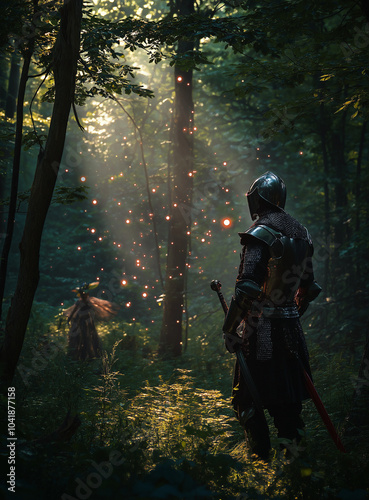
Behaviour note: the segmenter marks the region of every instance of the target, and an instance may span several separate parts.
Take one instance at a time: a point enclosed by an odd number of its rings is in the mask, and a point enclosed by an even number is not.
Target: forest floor
[[[18,367],[15,383],[16,393],[16,494],[8,497],[18,499],[151,499],[258,499],[263,498],[314,499],[318,498],[359,499],[368,498],[369,487],[368,430],[364,428],[344,428],[352,400],[355,369],[351,360],[340,353],[325,355],[318,345],[309,345],[315,385],[347,449],[345,454],[337,450],[311,400],[304,402],[303,415],[306,426],[304,438],[288,459],[281,453],[277,436],[269,416],[273,453],[269,463],[256,460],[248,451],[243,432],[232,412],[230,398],[234,359],[224,349],[220,334],[214,331],[207,334],[193,328],[187,349],[181,357],[174,360],[161,360],[156,353],[158,339],[149,334],[146,327],[115,321],[97,327],[105,350],[102,358],[84,362],[72,361],[67,355],[67,324],[58,317],[45,327],[31,325]],[[53,434],[68,415],[70,423],[75,415],[81,423],[76,430],[72,427],[62,434]],[[8,484],[0,487],[1,498],[6,498]],[[6,445],[1,453],[3,458],[7,454]]]

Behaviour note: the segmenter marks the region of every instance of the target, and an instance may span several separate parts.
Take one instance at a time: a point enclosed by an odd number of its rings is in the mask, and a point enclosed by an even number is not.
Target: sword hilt
[[[228,307],[223,295],[220,290],[222,285],[221,284],[219,280],[212,280],[210,284],[212,290],[217,292],[218,297],[221,303],[224,312],[226,315],[228,311]]]

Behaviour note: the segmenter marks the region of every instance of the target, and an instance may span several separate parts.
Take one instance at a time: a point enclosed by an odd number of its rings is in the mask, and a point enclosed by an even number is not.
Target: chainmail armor
[[[310,241],[310,237],[309,234],[304,226],[300,224],[297,220],[287,213],[280,209],[279,211],[274,211],[264,212],[255,223],[255,225],[265,225],[279,231],[285,235],[290,238],[300,238],[305,240]]]
[[[275,332],[273,319],[261,314],[257,320],[257,325],[253,327],[247,324],[246,318],[243,334],[245,342],[245,353],[261,361],[270,360],[273,355],[273,336],[279,337],[287,352],[292,356],[308,359],[308,352],[303,332],[298,318],[282,320],[282,328]],[[268,262],[270,258],[269,248],[264,243],[247,239],[247,244],[240,234],[243,246],[237,281],[251,280],[262,286],[267,277],[268,267]],[[255,225],[262,224],[280,232],[290,238],[300,238],[311,242],[308,231],[294,218],[282,210],[264,212],[255,223]],[[256,342],[250,342],[250,336],[257,330]],[[309,276],[310,281],[314,276]]]

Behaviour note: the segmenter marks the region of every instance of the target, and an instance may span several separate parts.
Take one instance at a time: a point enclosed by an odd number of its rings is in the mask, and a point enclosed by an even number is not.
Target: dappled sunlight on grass
[[[112,452],[118,452],[125,458],[96,492],[96,498],[110,497],[107,491],[114,492],[112,498],[128,498],[140,491],[134,498],[150,498],[155,489],[164,487],[176,492],[178,498],[189,498],[197,492],[198,498],[235,499],[287,498],[296,499],[337,498],[336,494],[344,489],[364,488],[368,462],[364,449],[364,433],[360,441],[353,438],[348,442],[349,454],[343,455],[335,448],[311,401],[304,402],[303,415],[306,424],[305,437],[288,458],[280,452],[279,443],[271,418],[267,415],[273,449],[268,463],[259,460],[249,452],[243,431],[235,417],[230,402],[233,357],[224,354],[217,335],[210,327],[206,334],[210,338],[205,350],[201,339],[194,340],[182,356],[173,360],[161,360],[156,351],[158,336],[150,336],[142,325],[115,321],[98,324],[98,332],[102,340],[104,352],[101,358],[83,362],[72,361],[67,355],[68,324],[57,316],[45,330],[39,329],[35,314],[32,335],[27,337],[17,373],[17,422],[20,442],[19,469],[30,484],[41,462],[45,470],[39,480],[47,489],[72,492],[76,489],[76,477],[88,477],[92,463],[105,463]],[[349,397],[350,389],[346,379],[351,370],[341,357],[332,355],[321,369],[316,355],[315,383],[320,390],[335,423],[342,423],[348,403],[342,408],[342,390]],[[49,434],[60,424],[68,410],[80,416],[81,426],[70,441],[49,448],[55,459],[44,460],[45,448],[32,444],[36,438]]]

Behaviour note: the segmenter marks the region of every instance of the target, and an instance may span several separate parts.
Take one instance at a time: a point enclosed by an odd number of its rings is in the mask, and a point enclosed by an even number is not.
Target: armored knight
[[[307,229],[285,211],[286,188],[282,179],[272,172],[266,172],[251,185],[247,197],[251,217],[254,223],[246,232],[240,234],[242,249],[241,260],[233,297],[223,327],[225,342],[228,351],[233,352],[236,344],[241,342],[244,355],[263,407],[273,419],[282,443],[299,443],[304,425],[301,418],[302,400],[310,398],[304,386],[302,367],[311,375],[307,347],[299,318],[306,310],[310,302],[317,297],[321,289],[314,279],[312,259],[313,253],[313,244]],[[271,447],[268,426],[264,416],[256,411],[248,389],[236,362],[234,378],[232,403],[237,417],[244,429],[252,452],[262,459],[268,460]]]

